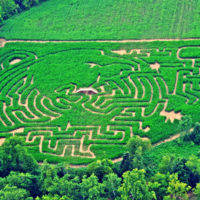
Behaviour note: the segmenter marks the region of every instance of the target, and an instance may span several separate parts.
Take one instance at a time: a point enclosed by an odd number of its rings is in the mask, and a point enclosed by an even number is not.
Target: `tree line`
[[[192,155],[187,158],[178,157],[175,155],[168,154],[162,157],[157,167],[152,165],[152,161],[145,158],[144,154],[148,153],[152,147],[150,140],[143,140],[139,136],[134,136],[127,142],[127,153],[124,154],[123,159],[120,163],[114,164],[111,160],[107,159],[98,160],[90,164],[85,168],[73,169],[66,163],[62,163],[55,165],[48,164],[46,161],[40,166],[27,150],[23,138],[17,136],[9,138],[5,142],[0,148],[0,200],[22,200],[20,199],[31,200],[35,199],[38,200],[186,200],[191,199],[196,200],[200,199],[200,153],[196,156]],[[180,125],[185,130],[177,142],[177,145],[182,139],[182,142],[191,142],[196,144],[200,144],[200,124],[196,123],[192,131],[188,131],[191,127],[191,117],[184,117]]]
[[[3,21],[7,19],[13,15],[21,12],[25,10],[27,10],[36,5],[37,5],[42,2],[47,0],[1,0],[0,3],[0,26],[3,22]]]

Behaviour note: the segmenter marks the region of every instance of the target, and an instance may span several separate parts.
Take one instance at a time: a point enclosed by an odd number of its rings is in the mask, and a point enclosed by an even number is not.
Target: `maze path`
[[[0,96],[2,100],[0,103],[2,114],[0,117],[0,121],[4,126],[9,127],[7,126],[14,127],[16,124],[16,122],[23,124],[30,123],[43,123],[46,121],[51,121],[61,116],[61,114],[51,100],[46,97],[40,95],[40,93],[34,86],[34,80],[32,76],[28,73],[27,68],[31,66],[31,63],[25,61],[21,65],[17,65],[18,62],[13,64],[12,62],[7,66],[8,70],[4,69],[0,72]],[[52,108],[47,108],[45,101],[46,98],[50,103]],[[38,58],[35,54],[33,58]],[[15,67],[11,66],[14,65]]]
[[[87,87],[80,87],[80,83],[71,82],[55,89],[51,95],[44,95],[37,86],[37,81],[31,68],[46,59],[44,55],[40,56],[27,51],[15,51],[1,55],[0,62],[0,110],[2,110],[0,117],[0,127],[6,127],[5,132],[24,137],[26,142],[29,147],[37,147],[39,153],[49,156],[56,156],[62,158],[68,157],[86,159],[95,159],[99,157],[96,153],[96,148],[100,145],[114,146],[119,145],[123,146],[133,134],[138,134],[145,139],[152,137],[152,133],[156,130],[153,126],[158,118],[162,124],[173,124],[180,120],[185,113],[182,113],[181,109],[174,112],[173,101],[179,98],[183,101],[187,107],[199,104],[200,76],[199,60],[194,58],[181,58],[181,51],[187,47],[173,48],[149,48],[145,49],[137,48],[122,49],[100,50],[99,54],[115,61],[102,63],[98,60],[94,61],[85,59],[83,65],[87,64],[90,69],[100,70],[95,82],[94,81]],[[75,115],[73,111],[87,114],[94,117],[94,122],[90,123],[86,120],[73,122],[71,121],[70,115]],[[107,77],[105,67],[115,65],[116,69],[120,64],[119,73],[114,73]],[[65,51],[53,53],[49,53],[47,56],[52,55],[56,56]],[[14,41],[2,41],[2,47],[6,42],[10,43]],[[121,43],[132,42],[134,41],[120,41]],[[41,43],[52,43],[47,41]],[[19,40],[13,42],[23,42]],[[38,41],[28,41],[34,43]],[[78,50],[80,55],[82,50]],[[60,123],[61,118],[64,122]]]

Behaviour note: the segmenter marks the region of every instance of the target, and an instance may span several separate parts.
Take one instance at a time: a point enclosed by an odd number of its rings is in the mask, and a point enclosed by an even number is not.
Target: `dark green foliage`
[[[76,175],[76,177],[72,179],[69,174],[66,174],[64,177],[60,178],[55,178],[52,182],[52,183],[49,187],[47,191],[49,191],[47,192],[53,196],[55,195],[71,197],[69,198],[74,199],[79,199],[80,195],[79,193],[80,189],[80,180]]]
[[[200,180],[200,160],[197,156],[191,155],[188,160],[187,159],[186,165],[190,170],[190,185],[193,187],[195,187],[198,182],[199,184]]]
[[[194,129],[190,132],[185,135],[184,138],[185,141],[191,141],[195,143],[196,145],[200,145],[200,125],[197,121],[197,123],[195,123]]]
[[[133,136],[132,139],[131,137],[127,144],[127,149],[132,159],[134,158],[134,157],[137,153],[137,151],[140,151],[140,153],[143,153],[151,148],[151,142],[148,140],[143,141],[142,138],[141,138],[137,136]]]
[[[106,200],[106,198],[104,198],[105,192],[105,186],[101,183],[98,182],[98,178],[93,174],[91,176],[87,178],[86,175],[84,178],[83,176],[82,183],[80,185],[80,199],[87,200],[99,199],[100,200]]]
[[[0,189],[2,189],[8,185],[12,187],[20,188],[25,190],[29,192],[31,196],[35,197],[39,195],[40,193],[40,188],[38,178],[38,176],[27,173],[26,174],[12,171],[11,172],[6,178],[2,178],[0,182]]]
[[[123,156],[123,159],[120,164],[120,169],[119,172],[121,176],[124,172],[125,172],[129,170],[131,170],[132,159],[130,158],[130,154],[129,153],[125,153]]]
[[[0,12],[2,19],[6,19],[13,15],[13,14],[17,13],[18,6],[15,4],[14,0],[1,0],[0,2],[1,14]]]
[[[136,169],[134,168],[140,169],[144,169],[144,161],[143,156],[144,152],[149,151],[151,148],[151,142],[148,140],[141,140],[143,139],[137,136],[132,136],[134,137],[130,138],[127,144],[127,149],[129,153],[127,156],[126,154],[124,158],[123,156],[123,160],[121,164],[121,170],[123,170],[127,168],[132,169]],[[128,165],[129,163],[129,167]]]
[[[34,173],[37,171],[38,165],[34,158],[27,152],[26,148],[23,147],[24,145],[22,138],[18,137],[12,137],[7,140],[6,141],[0,149],[1,155],[0,154],[1,162],[1,166],[0,170],[1,172],[1,176],[5,176],[9,174],[11,170],[12,171],[27,172]]]
[[[177,173],[178,175],[178,177],[180,181],[189,184],[187,185],[191,185],[190,178],[192,173],[191,171],[186,165],[187,160],[185,159],[183,159],[177,158],[177,162],[175,166],[173,168],[173,172],[171,173]]]
[[[102,159],[104,160],[97,160],[97,161],[90,164],[89,164],[87,168],[89,176],[90,175],[94,174],[100,179],[98,180],[102,181],[104,176],[107,174],[109,174],[113,172],[113,165],[112,161],[107,159]]]
[[[114,199],[119,196],[119,194],[118,189],[121,184],[121,178],[119,178],[116,174],[112,173],[109,174],[104,176],[103,183],[105,186],[105,192],[107,197],[111,199]]]
[[[19,200],[31,200],[36,198],[36,200],[94,200],[121,199],[126,200],[139,199],[137,200],[171,199],[181,198],[188,199],[187,191],[189,191],[188,182],[193,188],[195,187],[194,194],[198,199],[199,193],[199,184],[196,185],[200,180],[200,160],[198,157],[192,156],[188,159],[176,158],[172,156],[165,156],[160,163],[160,170],[165,173],[156,173],[154,176],[150,175],[147,177],[144,169],[139,170],[135,169],[131,171],[127,171],[123,173],[123,180],[116,174],[112,172],[113,166],[111,161],[104,159],[89,165],[86,169],[70,169],[68,165],[63,163],[56,166],[50,165],[45,161],[41,167],[35,166],[33,167],[38,173],[34,175],[29,173],[24,173],[11,171],[9,175],[3,178],[0,178],[0,199]],[[5,149],[4,145],[14,144],[15,143],[23,145],[23,143],[20,138],[12,137],[14,138],[8,140],[0,149]],[[19,157],[18,154],[21,154],[21,151],[12,151],[12,156]],[[22,163],[22,168],[26,168],[26,163]],[[87,177],[88,172],[93,174]],[[22,149],[26,151],[25,147],[21,146]],[[6,157],[2,157],[2,161],[4,161]],[[24,153],[24,158],[26,158],[26,153]],[[94,173],[100,177],[100,181],[99,179]],[[140,141],[139,141],[140,146],[137,148],[141,147]]]
[[[179,127],[182,132],[183,130],[182,136],[184,140],[184,136],[189,134],[189,130],[191,129],[193,124],[192,123],[192,117],[190,116],[185,115],[187,116],[183,116],[181,122],[180,120]]]
[[[166,156],[163,156],[161,162],[159,164],[159,172],[165,174],[169,172],[170,174],[173,173],[174,173],[174,169],[177,165],[179,161],[177,157],[174,155],[170,155],[170,154]]]
[[[45,194],[49,191],[49,189],[51,186],[53,182],[53,181],[57,179],[57,170],[55,170],[55,167],[50,165],[45,161],[42,166],[41,169],[41,173],[39,182],[40,184],[42,193]]]
[[[18,188],[16,186],[12,186],[6,185],[0,192],[0,200],[6,200],[4,199],[8,200],[6,199],[13,200],[23,200],[21,199],[28,200],[33,200],[33,198],[31,197],[29,197],[29,193],[24,189]]]
[[[180,181],[189,184],[187,185],[191,185],[192,184],[190,178],[191,180],[192,172],[188,167],[186,164],[187,160],[183,158],[183,159],[174,155],[168,155],[163,157],[159,165],[159,172],[165,174],[170,173],[168,174],[177,173],[178,177]]]
[[[32,6],[36,5],[40,2],[44,1],[46,0],[1,0],[0,3],[0,26],[2,22],[10,17],[15,14],[31,8]]]
[[[163,198],[167,193],[167,189],[169,185],[169,174],[165,174],[157,173],[155,175],[151,177],[151,182],[149,182],[149,185],[150,189],[156,193],[156,196],[158,200],[162,200]]]
[[[195,125],[194,129],[191,133],[190,137],[193,142],[198,145],[200,145],[200,124],[197,122]]]
[[[64,196],[60,197],[59,195],[55,195],[53,196],[50,194],[46,195],[43,195],[40,199],[39,197],[35,199],[38,200],[72,200],[72,199],[66,196]]]
[[[134,170],[125,172],[123,175],[123,182],[120,188],[119,187],[119,191],[121,195],[121,199],[126,200],[132,199],[139,200],[151,200],[155,199],[155,193],[152,191],[150,189],[145,179],[145,170],[141,170],[135,169]]]

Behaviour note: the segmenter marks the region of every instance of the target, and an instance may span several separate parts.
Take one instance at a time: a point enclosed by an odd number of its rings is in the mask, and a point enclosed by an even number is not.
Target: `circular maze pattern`
[[[45,44],[24,42],[6,44],[0,52],[0,145],[8,137],[16,135],[23,137],[30,150],[39,162],[46,158],[51,162],[58,162],[67,161],[72,164],[86,164],[102,157],[107,157],[112,159],[122,156],[125,149],[125,145],[129,138],[136,134],[146,139],[150,139],[155,144],[178,132],[177,125],[179,120],[185,115],[191,115],[194,121],[200,121],[197,114],[200,110],[199,98],[200,94],[200,48],[189,43],[184,46],[179,42],[166,42],[148,44],[130,43],[131,44],[80,43],[69,44],[65,43],[54,44],[50,43]]]

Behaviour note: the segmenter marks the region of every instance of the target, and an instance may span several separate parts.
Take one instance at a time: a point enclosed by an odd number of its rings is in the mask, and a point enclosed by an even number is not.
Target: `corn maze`
[[[178,123],[184,115],[191,115],[194,122],[199,121],[200,102],[199,104],[200,91],[200,40],[178,41],[125,42],[67,42],[7,41],[1,40],[0,57],[0,145],[7,137],[18,136],[23,137],[29,150],[35,157],[39,161],[47,160],[54,163],[63,162],[68,162],[75,165],[86,164],[103,157],[113,159],[121,157],[125,151],[125,145],[131,136],[138,135],[145,139],[149,139],[155,144],[179,132]]]

